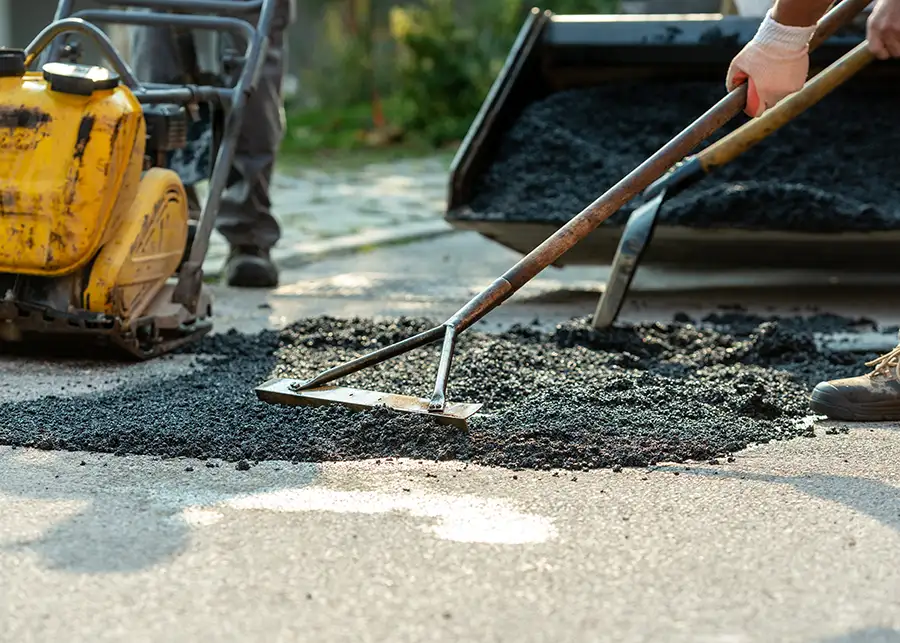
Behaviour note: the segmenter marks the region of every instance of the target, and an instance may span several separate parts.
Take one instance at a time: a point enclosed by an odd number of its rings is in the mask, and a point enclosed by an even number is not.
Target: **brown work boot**
[[[814,389],[811,395],[811,409],[817,414],[822,414],[833,420],[866,422],[900,420],[900,344],[895,349],[865,365],[873,367],[872,371],[865,375],[819,383]]]
[[[271,259],[269,250],[250,246],[237,246],[232,248],[225,266],[226,279],[228,286],[247,288],[275,288],[278,284],[278,271]]]

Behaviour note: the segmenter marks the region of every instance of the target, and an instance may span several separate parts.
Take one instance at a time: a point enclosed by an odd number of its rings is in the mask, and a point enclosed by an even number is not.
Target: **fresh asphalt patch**
[[[860,373],[871,354],[824,348],[815,341],[816,333],[872,331],[872,323],[825,315],[769,319],[738,313],[721,313],[696,322],[681,314],[671,323],[622,325],[603,331],[592,330],[585,320],[574,320],[549,333],[518,325],[499,335],[471,330],[461,337],[452,371],[450,399],[485,404],[466,431],[438,424],[429,418],[381,409],[357,413],[342,407],[282,407],[257,401],[253,388],[272,376],[308,377],[320,370],[431,327],[431,321],[405,318],[383,321],[316,318],[302,320],[281,331],[247,335],[233,332],[211,336],[185,352],[199,357],[195,369],[165,377],[128,380],[111,390],[12,401],[0,405],[0,444],[111,453],[223,459],[245,465],[260,460],[327,461],[392,457],[440,460],[454,459],[513,468],[587,468],[647,465],[664,461],[709,460],[757,443],[810,435],[808,393],[818,381]],[[432,345],[344,379],[341,384],[426,397],[432,388],[439,347]]]

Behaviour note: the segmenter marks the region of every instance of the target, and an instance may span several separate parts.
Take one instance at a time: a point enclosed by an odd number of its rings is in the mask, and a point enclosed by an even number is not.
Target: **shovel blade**
[[[300,380],[281,378],[267,381],[255,389],[258,399],[267,403],[294,406],[320,406],[336,404],[356,410],[369,410],[380,407],[385,407],[402,412],[425,415],[433,418],[440,423],[452,425],[462,429],[467,429],[467,420],[481,408],[482,404],[453,403],[448,402],[442,412],[428,411],[429,400],[414,397],[346,387],[326,386],[302,391],[294,390],[291,385],[300,384]]]

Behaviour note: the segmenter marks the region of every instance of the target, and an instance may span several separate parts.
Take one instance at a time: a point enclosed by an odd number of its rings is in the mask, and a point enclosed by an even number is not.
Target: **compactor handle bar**
[[[83,10],[59,18],[45,28],[26,48],[26,66],[31,66],[45,49],[61,35],[75,32],[90,38],[98,47],[101,53],[141,103],[169,103],[184,104],[200,102],[212,102],[223,105],[231,105],[235,94],[250,92],[255,88],[265,55],[263,48],[268,46],[268,33],[272,18],[274,0],[258,0],[251,2],[241,2],[213,0],[152,0],[132,0],[128,5],[144,7],[168,6],[172,4],[211,5],[208,9],[213,10],[227,4],[259,7],[269,9],[260,13],[260,19],[255,29],[247,20],[230,16],[177,14],[167,13],[122,11],[101,9]],[[103,23],[142,26],[170,26],[206,30],[230,32],[246,43],[244,70],[234,87],[226,87],[154,84],[145,86],[138,80],[131,68],[116,50],[106,33],[94,23]],[[66,4],[71,9],[72,0],[61,0],[58,16]],[[54,60],[59,53],[51,50],[49,58]]]
[[[160,11],[169,11],[173,10],[191,13],[223,14],[228,15],[238,15],[261,10],[264,0],[245,0],[238,2],[231,0],[97,0],[101,4],[125,7],[154,9]]]

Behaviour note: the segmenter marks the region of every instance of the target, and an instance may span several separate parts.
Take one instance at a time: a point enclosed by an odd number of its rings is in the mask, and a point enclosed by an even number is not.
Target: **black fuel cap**
[[[26,55],[24,50],[20,49],[4,48],[0,48],[0,77],[7,77],[22,76],[25,72],[25,61]]]
[[[58,62],[46,63],[42,68],[43,77],[47,80],[51,90],[71,94],[89,96],[95,91],[114,89],[119,85],[119,76],[104,67]]]

